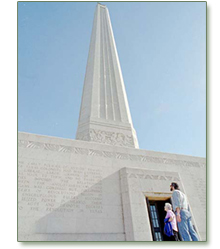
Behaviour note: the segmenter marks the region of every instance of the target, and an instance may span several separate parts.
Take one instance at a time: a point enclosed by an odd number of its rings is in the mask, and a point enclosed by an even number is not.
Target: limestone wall
[[[152,240],[145,197],[149,195],[170,195],[169,186],[171,181],[177,181],[188,197],[196,225],[202,240],[206,240],[206,160],[202,158],[186,156],[99,144],[85,141],[73,140],[23,133],[19,133],[18,140],[18,241],[123,241],[127,240],[147,241]]]

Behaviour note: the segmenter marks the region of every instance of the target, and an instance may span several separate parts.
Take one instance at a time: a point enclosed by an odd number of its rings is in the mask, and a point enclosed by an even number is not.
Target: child
[[[168,238],[173,241],[177,241],[179,240],[178,237],[178,231],[177,226],[176,217],[173,211],[172,210],[172,205],[169,203],[165,203],[165,204],[164,208],[167,213],[165,219],[168,219],[168,222],[170,222],[173,230],[173,235],[172,235]]]

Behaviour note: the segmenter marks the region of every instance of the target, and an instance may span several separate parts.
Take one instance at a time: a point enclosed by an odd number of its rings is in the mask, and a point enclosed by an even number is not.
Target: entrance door
[[[166,215],[166,210],[165,212],[164,207],[166,202],[172,203],[170,199],[164,200],[150,200],[147,198],[146,198],[148,209],[151,226],[152,236],[154,241],[167,241],[168,239],[168,238],[164,233],[164,219]]]

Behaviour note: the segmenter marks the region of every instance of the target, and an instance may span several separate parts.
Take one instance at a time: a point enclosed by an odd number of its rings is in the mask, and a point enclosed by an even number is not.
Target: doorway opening
[[[148,210],[151,227],[152,236],[154,241],[169,241],[169,237],[164,234],[164,220],[166,215],[166,211],[164,209],[165,203],[167,202],[171,204],[171,199],[168,197],[167,199],[159,200],[154,200],[147,198],[146,199]]]

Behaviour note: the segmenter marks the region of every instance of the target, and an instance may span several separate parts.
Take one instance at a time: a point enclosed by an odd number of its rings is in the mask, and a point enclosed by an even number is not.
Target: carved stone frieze
[[[179,177],[173,176],[156,175],[142,174],[140,174],[128,173],[128,178],[146,179],[155,180],[163,180],[172,181],[170,180],[175,181],[180,181]]]
[[[134,142],[132,136],[126,135],[122,133],[111,132],[107,131],[98,130],[90,129],[89,132],[79,133],[77,135],[77,140],[91,141],[94,142],[106,144],[110,145],[119,146],[134,147]]]
[[[126,153],[113,152],[83,148],[76,147],[72,146],[68,146],[60,145],[30,141],[22,140],[18,140],[18,146],[20,147],[32,149],[40,149],[54,151],[65,153],[71,153],[85,155],[92,156],[96,156],[108,158],[113,158],[123,160],[139,161],[146,162],[155,163],[168,164],[177,165],[185,167],[189,166],[190,167],[198,167],[198,168],[202,167],[202,168],[206,167],[206,164],[204,163],[195,162],[182,160],[155,157],[142,155],[134,155]]]

